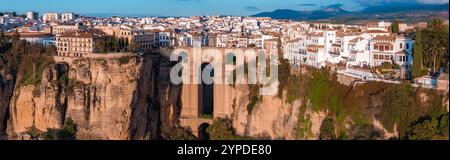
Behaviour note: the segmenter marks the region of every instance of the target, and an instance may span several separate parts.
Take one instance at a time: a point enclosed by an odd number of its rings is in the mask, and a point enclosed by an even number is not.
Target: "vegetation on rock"
[[[207,130],[210,139],[213,140],[241,140],[250,139],[252,138],[237,135],[235,129],[233,128],[232,121],[229,119],[215,119],[213,124],[208,127]]]
[[[62,128],[60,129],[47,129],[47,131],[42,134],[42,138],[45,140],[75,140],[76,138],[77,126],[73,121],[71,118],[67,118]]]

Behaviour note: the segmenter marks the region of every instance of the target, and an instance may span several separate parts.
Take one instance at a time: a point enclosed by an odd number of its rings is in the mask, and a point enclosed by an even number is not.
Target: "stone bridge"
[[[208,135],[206,135],[206,128],[213,123],[213,119],[230,117],[232,112],[233,98],[233,88],[231,85],[223,83],[219,84],[215,83],[211,84],[205,84],[202,80],[198,83],[183,84],[182,91],[182,98],[181,96],[182,104],[180,122],[183,127],[190,128],[194,135],[198,136],[199,139],[208,139]],[[205,56],[209,49],[219,51],[221,59],[224,60],[229,56],[234,56],[229,49],[205,48],[201,49],[200,61],[194,62],[195,56],[193,56],[195,48],[181,48],[176,50],[177,54],[181,53],[188,57],[189,61],[189,77],[192,83],[195,77],[201,77],[201,73],[195,73],[194,69],[196,65],[193,63],[199,63],[202,71],[206,65],[210,64],[212,59]],[[221,69],[215,69],[220,67],[212,65],[214,68],[211,75],[215,78],[225,78],[225,63],[222,63]],[[233,69],[236,67],[227,66]],[[230,64],[234,66],[233,63]]]
[[[185,84],[183,82],[182,93],[182,105],[180,122],[183,127],[188,128],[201,139],[208,139],[206,132],[206,128],[213,123],[213,119],[231,117],[233,110],[235,90],[232,85],[224,82],[226,81],[225,74],[232,74],[236,68],[236,64],[242,64],[256,58],[256,52],[260,51],[253,49],[238,49],[216,48],[178,48],[174,51],[168,50],[161,53],[167,57],[173,56],[172,58],[177,57],[177,59],[171,59],[174,60],[183,61],[180,57],[184,57],[188,62],[184,61],[186,65],[188,65],[189,71],[188,75],[191,83]],[[194,79],[202,76],[200,72],[194,72],[194,68],[201,72],[209,63],[214,67],[210,74],[215,78],[213,84],[209,85],[200,80],[198,83],[192,83]],[[254,51],[254,57],[250,56],[246,51]],[[182,73],[184,73],[186,68],[183,65]],[[214,57],[210,56],[210,52],[214,52]],[[216,60],[224,60],[220,63],[216,63]],[[220,83],[215,83],[218,79],[223,81]],[[267,53],[270,53],[270,50],[263,50]],[[241,58],[235,58],[241,56]]]

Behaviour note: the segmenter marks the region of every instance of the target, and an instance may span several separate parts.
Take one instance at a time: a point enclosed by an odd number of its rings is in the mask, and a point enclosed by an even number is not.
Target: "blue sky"
[[[51,11],[60,12],[64,12],[69,11],[83,14],[99,16],[103,15],[140,16],[180,16],[203,15],[211,14],[232,15],[250,15],[265,11],[272,11],[276,9],[314,10],[324,6],[338,3],[343,5],[343,8],[349,10],[359,10],[368,5],[374,5],[393,2],[402,3],[448,3],[448,0],[0,0],[0,11],[14,11],[21,13],[32,10],[42,13]]]

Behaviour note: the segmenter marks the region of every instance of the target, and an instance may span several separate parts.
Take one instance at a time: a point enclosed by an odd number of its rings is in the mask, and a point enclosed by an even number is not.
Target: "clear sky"
[[[19,13],[23,13],[27,11],[37,11],[41,13],[52,11],[59,12],[74,12],[87,15],[100,16],[108,16],[112,15],[127,16],[180,16],[203,15],[213,14],[228,15],[250,15],[265,11],[271,11],[279,9],[310,10],[337,3],[342,4],[344,9],[351,10],[359,10],[368,5],[374,5],[392,2],[405,3],[448,3],[449,0],[0,0],[0,11],[15,11]]]

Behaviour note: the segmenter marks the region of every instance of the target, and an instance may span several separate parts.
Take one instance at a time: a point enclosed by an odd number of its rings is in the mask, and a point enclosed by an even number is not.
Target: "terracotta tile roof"
[[[367,30],[369,31],[365,31],[365,33],[388,33],[388,32],[380,30]]]
[[[38,32],[20,32],[22,33],[18,33],[20,34],[20,38],[26,38],[41,37],[52,37],[53,35],[48,33]],[[15,32],[7,32],[3,34],[6,36],[13,36]]]
[[[387,36],[383,36],[379,35],[381,36],[376,36],[376,37],[372,39],[375,41],[395,41],[396,37],[391,35]]]
[[[66,32],[60,36],[58,37],[73,38],[98,38],[103,36],[105,34],[101,31],[99,30],[88,30],[86,31],[72,31]]]
[[[287,41],[287,43],[294,43],[299,41],[300,39],[301,38],[298,38],[294,39]]]
[[[349,41],[351,43],[356,43],[364,39],[364,38],[361,37],[357,37]]]
[[[324,45],[319,45],[311,44],[306,47],[310,48],[324,48]]]
[[[391,45],[392,47],[392,44],[391,43],[381,42],[377,42],[373,44],[376,45]]]

